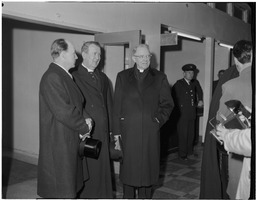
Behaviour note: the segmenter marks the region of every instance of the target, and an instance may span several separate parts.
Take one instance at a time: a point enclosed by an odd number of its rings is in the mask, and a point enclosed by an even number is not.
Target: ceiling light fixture
[[[219,46],[226,47],[226,48],[233,49],[233,46],[231,45],[229,45],[222,43],[219,42],[219,44],[218,42]]]
[[[174,31],[171,32],[173,33],[177,33],[177,35],[183,37],[196,40],[199,41],[203,40],[202,39],[202,38],[188,34],[183,33]]]

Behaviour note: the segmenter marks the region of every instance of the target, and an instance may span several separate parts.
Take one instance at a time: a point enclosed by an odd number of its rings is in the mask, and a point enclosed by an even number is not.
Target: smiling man
[[[116,82],[114,98],[114,108],[113,119],[114,123],[113,128],[113,134],[117,135],[121,134],[123,145],[123,162],[120,166],[120,178],[123,184],[124,198],[135,198],[136,190],[138,190],[138,198],[143,199],[148,198],[152,198],[152,185],[157,184],[159,176],[160,158],[160,127],[168,120],[174,106],[170,91],[170,87],[166,75],[159,71],[150,67],[151,54],[148,45],[142,44],[133,50],[132,58],[135,63],[134,67],[123,71],[118,74]]]
[[[85,186],[80,195],[80,198],[113,198],[112,191],[111,170],[110,165],[109,148],[108,146],[109,142],[109,138],[111,130],[111,122],[112,98],[110,85],[107,76],[97,68],[101,58],[101,48],[98,42],[92,41],[88,41],[83,44],[81,49],[81,53],[83,58],[83,62],[78,66],[78,70],[73,73],[74,78],[76,83],[82,92],[85,98],[85,109],[90,116],[94,122],[94,126],[91,132],[92,138],[100,140],[102,143],[101,151],[98,159],[88,158],[84,158],[84,162],[83,160],[85,171],[88,166],[89,178],[85,183]],[[87,167],[86,164],[86,159],[87,161]]]

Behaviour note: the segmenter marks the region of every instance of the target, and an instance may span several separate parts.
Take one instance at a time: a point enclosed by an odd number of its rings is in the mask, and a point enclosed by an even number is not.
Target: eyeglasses
[[[153,56],[150,54],[148,55],[133,55],[136,57],[140,59],[146,58],[144,59],[149,59]]]

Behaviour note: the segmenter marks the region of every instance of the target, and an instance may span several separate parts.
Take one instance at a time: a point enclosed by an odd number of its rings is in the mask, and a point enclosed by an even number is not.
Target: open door
[[[105,33],[95,34],[95,41],[99,42],[104,48],[103,58],[102,59],[103,71],[108,77],[112,83],[114,89],[117,73],[125,69],[133,67],[134,64],[131,58],[131,52],[133,48],[139,44],[140,44],[141,40],[141,31],[139,30],[136,30],[132,31],[119,32],[109,33]]]

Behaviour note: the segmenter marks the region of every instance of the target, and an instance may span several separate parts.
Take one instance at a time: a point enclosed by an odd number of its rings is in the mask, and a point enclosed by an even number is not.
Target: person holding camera
[[[38,195],[44,198],[76,198],[78,191],[82,188],[84,180],[88,179],[88,174],[87,170],[83,170],[83,164],[78,154],[78,151],[80,139],[84,139],[90,135],[86,134],[92,129],[92,121],[88,114],[84,111],[83,107],[84,99],[79,89],[72,79],[72,75],[67,71],[71,68],[74,67],[77,56],[73,45],[68,40],[62,39],[56,39],[51,46],[51,54],[53,61],[42,77],[40,84],[39,95],[39,104],[40,136],[38,168],[38,174],[37,191]]]
[[[235,44],[233,49],[234,61],[237,68],[239,72],[239,77],[232,79],[228,81],[222,85],[222,96],[220,100],[219,108],[216,117],[217,121],[222,121],[221,115],[226,117],[232,113],[232,110],[228,108],[224,103],[231,100],[237,100],[241,102],[243,106],[251,108],[252,106],[252,84],[251,79],[252,57],[252,42],[244,40],[240,40]],[[233,153],[228,155],[228,180],[227,193],[231,199],[235,199],[237,189],[241,171],[243,162],[243,156]]]
[[[112,95],[109,80],[107,76],[97,68],[101,58],[101,48],[99,43],[94,41],[88,41],[83,43],[81,50],[83,61],[72,74],[76,83],[82,92],[82,93],[85,98],[85,110],[93,120],[94,124],[93,128],[90,134],[92,138],[101,141],[102,144],[98,159],[84,157],[85,171],[88,167],[89,179],[84,183],[84,187],[80,194],[80,198],[113,198],[111,168],[109,150],[109,146],[111,127]]]
[[[238,199],[249,199],[250,195],[251,181],[251,145],[252,147],[251,140],[251,128],[247,128],[242,130],[236,129],[227,129],[221,125],[217,126],[217,134],[220,140],[224,142],[224,146],[225,150],[229,153],[233,153],[238,154],[243,156],[243,164],[241,172],[239,179],[239,181],[236,192],[235,190],[234,192],[236,193],[235,198]]]

